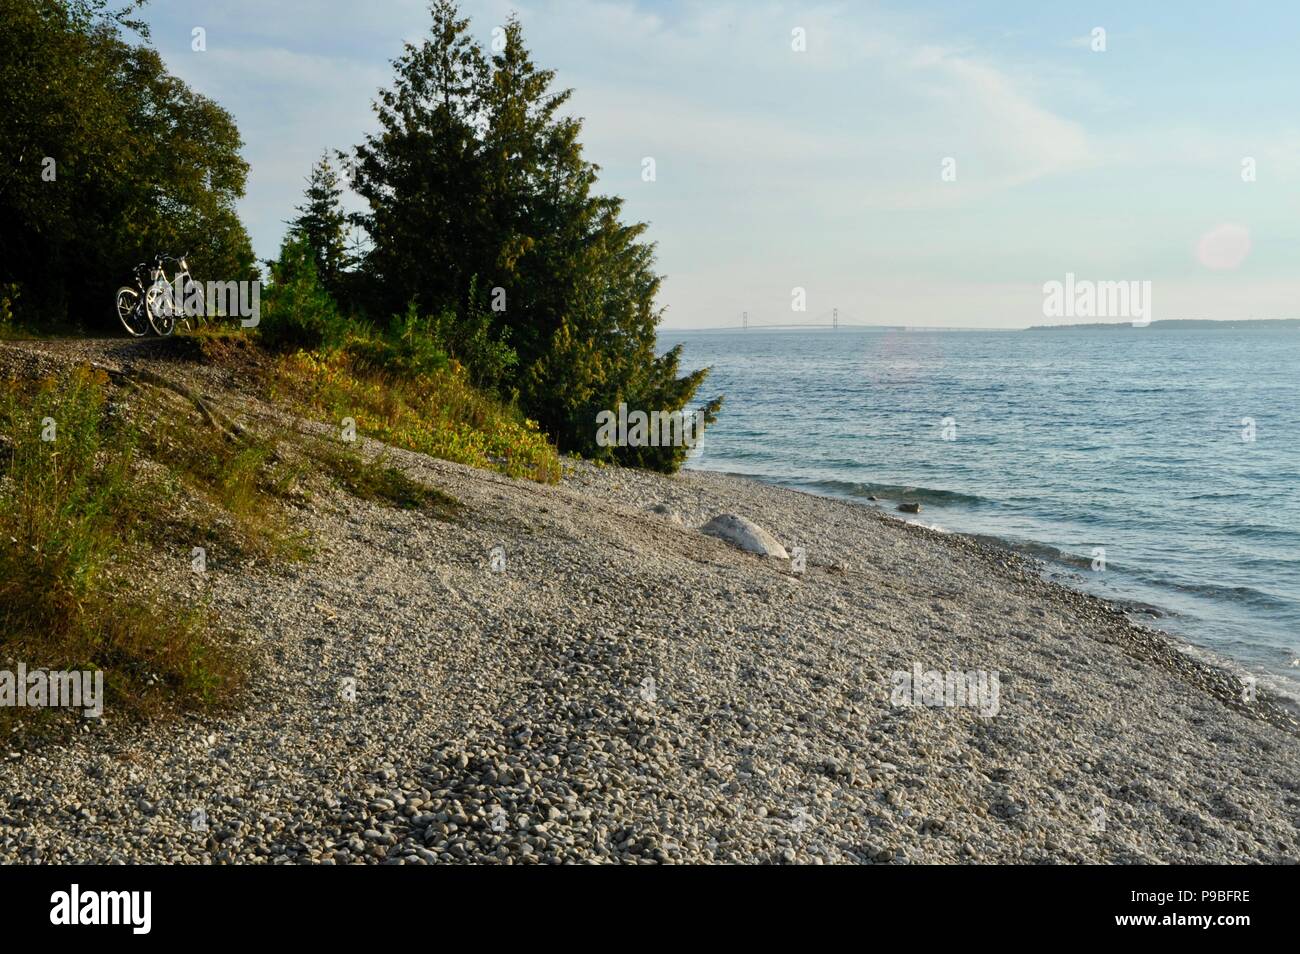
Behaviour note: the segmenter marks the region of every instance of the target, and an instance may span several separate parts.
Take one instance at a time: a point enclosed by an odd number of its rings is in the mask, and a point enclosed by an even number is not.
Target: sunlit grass
[[[412,376],[394,374],[375,367],[362,367],[345,348],[325,353],[300,351],[280,359],[273,388],[274,395],[337,423],[348,417],[355,421],[357,433],[428,455],[541,482],[558,481],[561,472],[559,454],[535,424],[498,401],[473,388],[455,363],[446,369]]]

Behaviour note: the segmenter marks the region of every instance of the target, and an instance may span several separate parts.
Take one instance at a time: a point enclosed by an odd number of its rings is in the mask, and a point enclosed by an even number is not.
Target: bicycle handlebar
[[[166,262],[174,262],[178,264],[188,259],[188,251],[179,256],[169,256],[160,252],[156,253],[150,261],[138,263],[134,270],[138,273],[151,268],[155,270],[161,269]]]

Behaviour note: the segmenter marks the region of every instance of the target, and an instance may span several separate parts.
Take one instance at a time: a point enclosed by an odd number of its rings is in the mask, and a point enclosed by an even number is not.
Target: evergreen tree
[[[599,448],[595,442],[597,413],[623,402],[643,410],[676,411],[690,403],[708,371],[679,377],[679,349],[655,356],[659,276],[654,273],[653,245],[642,240],[646,225],[620,222],[621,200],[593,193],[598,167],[582,158],[579,120],[561,113],[570,91],[553,91],[554,72],[533,65],[516,18],[506,23],[503,48],[488,60],[468,33],[468,23],[449,0],[434,3],[432,35],[395,62],[395,86],[382,92],[377,107],[381,131],[356,149],[352,184],[371,206],[365,222],[374,245],[367,269],[399,298],[390,308],[416,296],[425,309],[452,308],[465,321],[477,306],[471,288],[490,289],[498,337],[508,340],[518,357],[511,381],[525,409],[564,449],[670,471],[681,463],[685,448]],[[721,403],[714,400],[704,411],[711,420]]]
[[[469,285],[482,265],[481,244],[487,234],[481,215],[483,192],[477,130],[485,65],[481,51],[468,35],[468,20],[461,17],[454,3],[441,0],[433,4],[431,36],[418,45],[407,43],[402,56],[393,62],[395,77],[393,88],[380,90],[375,107],[380,129],[356,148],[351,167],[353,189],[367,202],[369,211],[358,217],[372,243],[365,265],[372,279],[373,303],[387,314],[401,314],[413,298],[429,313],[449,305],[459,310],[467,306]]]
[[[598,167],[581,157],[581,121],[561,113],[571,91],[553,91],[554,71],[536,68],[527,51],[519,22],[512,17],[506,24],[503,49],[493,57],[485,94],[484,163],[488,171],[488,208],[496,237],[496,274],[515,288],[514,301],[502,316],[521,359],[520,393],[524,405],[563,448],[639,466],[673,470],[685,459],[686,447],[599,448],[595,442],[595,415],[620,403],[642,410],[676,411],[685,408],[707,376],[707,369],[679,378],[680,348],[656,357],[656,328],[663,314],[655,302],[662,280],[654,271],[654,245],[643,240],[647,225],[621,222],[622,199],[594,194]],[[721,406],[720,398],[701,410],[710,424]]]
[[[578,137],[581,122],[558,114],[571,95],[569,90],[551,92],[554,71],[536,69],[524,45],[520,23],[513,17],[505,24],[503,49],[492,58],[483,90],[484,133],[481,148],[488,227],[491,231],[493,259],[484,283],[506,289],[509,305],[501,315],[526,366],[541,357],[558,328],[573,289],[572,262],[589,227],[587,222],[594,210],[589,196],[598,168],[582,159]]]
[[[337,298],[343,274],[350,265],[347,237],[348,215],[342,210],[342,185],[326,152],[312,169],[305,194],[306,204],[296,207],[299,215],[289,222],[291,231],[302,238],[310,249],[315,260],[317,276],[322,286]]]

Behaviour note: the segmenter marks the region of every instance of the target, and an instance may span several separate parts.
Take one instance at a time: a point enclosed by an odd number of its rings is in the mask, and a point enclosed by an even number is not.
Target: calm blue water
[[[1294,696],[1300,685],[1300,328],[1161,330],[1158,325],[1142,329],[997,332],[936,332],[869,329],[721,332],[663,331],[662,343],[684,342],[683,368],[714,367],[700,397],[724,393],[728,403],[688,467],[739,474],[893,510],[900,499],[921,501],[924,511],[911,519],[951,531],[996,537],[1047,561],[1077,587],[1160,610],[1152,623],[1184,636],[1186,641],[1283,681]],[[1091,569],[1097,547],[1105,548],[1105,571]],[[1254,419],[1254,441],[1243,440],[1243,418]],[[943,440],[945,417],[955,424],[955,440]]]

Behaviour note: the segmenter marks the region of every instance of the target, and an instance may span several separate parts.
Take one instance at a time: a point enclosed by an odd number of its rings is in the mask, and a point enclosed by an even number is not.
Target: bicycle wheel
[[[159,285],[154,285],[148,291],[146,296],[145,309],[149,323],[157,335],[164,337],[171,335],[175,328],[176,321],[171,303],[171,296],[167,293],[168,289]]]
[[[142,304],[139,294],[134,288],[127,286],[118,289],[115,296],[115,307],[119,318],[127,332],[134,337],[143,336],[149,329],[149,324],[143,313]]]

